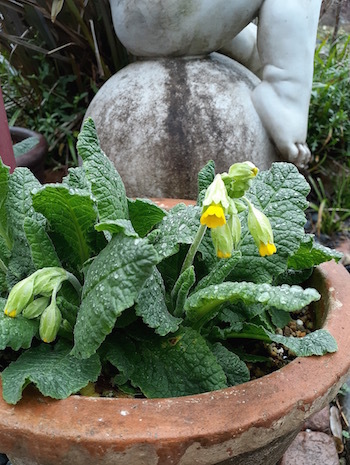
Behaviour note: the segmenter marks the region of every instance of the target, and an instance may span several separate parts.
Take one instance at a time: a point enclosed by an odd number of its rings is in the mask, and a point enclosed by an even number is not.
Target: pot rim
[[[228,440],[242,435],[250,428],[260,433],[266,429],[275,429],[278,437],[291,431],[291,423],[298,430],[305,419],[322,408],[335,396],[350,370],[350,340],[348,336],[350,325],[350,277],[345,268],[332,261],[323,264],[315,269],[315,279],[321,282],[321,292],[324,304],[330,308],[324,327],[337,339],[338,352],[320,357],[297,358],[286,366],[261,378],[233,387],[197,395],[176,398],[158,399],[93,398],[75,395],[59,401],[44,397],[31,387],[26,389],[22,400],[15,406],[7,404],[0,398],[0,426],[5,427],[7,440],[19,442],[19,425],[24,428],[23,435],[28,439],[48,434],[56,443],[61,438],[75,442],[97,443],[122,449],[126,444],[171,442],[203,440],[211,443]],[[0,433],[1,442],[5,433]],[[59,414],[63,409],[64,415]]]

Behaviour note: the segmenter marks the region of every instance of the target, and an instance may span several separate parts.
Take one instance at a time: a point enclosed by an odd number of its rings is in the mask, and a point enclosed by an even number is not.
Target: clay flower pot
[[[10,132],[13,143],[15,144],[29,138],[35,138],[37,141],[34,146],[24,153],[16,157],[16,167],[26,167],[30,169],[40,182],[44,182],[44,166],[45,158],[47,154],[48,148],[47,142],[43,135],[40,134],[25,128],[12,126],[14,127],[10,127]]]
[[[108,465],[195,465],[231,464],[236,465],[275,465],[308,417],[324,407],[336,394],[350,371],[350,276],[342,266],[330,261],[316,269],[311,283],[322,293],[323,299],[316,309],[318,321],[326,327],[336,338],[339,348],[338,352],[321,357],[297,358],[287,366],[262,378],[231,388],[188,397],[163,399],[126,399],[92,398],[73,396],[65,400],[57,401],[43,397],[32,388],[27,388],[21,401],[14,407],[0,400],[0,450],[8,455],[13,465],[84,465],[88,463]]]

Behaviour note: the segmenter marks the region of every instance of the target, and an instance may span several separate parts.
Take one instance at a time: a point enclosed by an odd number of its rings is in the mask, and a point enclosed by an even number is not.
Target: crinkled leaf
[[[241,257],[240,251],[234,251],[231,257],[227,259],[219,259],[215,265],[209,273],[201,280],[200,280],[195,289],[195,292],[205,288],[211,285],[217,284],[221,284],[225,279],[233,270],[236,265],[239,261]]]
[[[55,185],[47,185],[42,188],[33,194],[33,205],[36,210],[44,215],[47,219],[53,232],[57,234],[64,239],[65,245],[70,251],[71,259],[69,261],[75,265],[81,265],[90,257],[92,249],[92,245],[96,239],[96,233],[94,226],[97,216],[91,196],[82,191],[70,189],[62,185],[57,184]]]
[[[190,290],[194,284],[196,279],[193,265],[186,269],[181,274],[175,284],[173,289],[171,293],[171,297],[174,310],[174,315],[178,316],[182,316],[184,312],[184,305]]]
[[[62,267],[53,244],[45,229],[44,225],[30,217],[26,217],[24,221],[24,229],[31,252],[33,263],[37,270],[44,267]]]
[[[302,338],[288,337],[271,333],[268,333],[270,339],[274,342],[282,344],[290,350],[297,356],[309,356],[316,355],[320,356],[329,353],[336,352],[338,347],[335,339],[327,330],[321,329],[308,334]]]
[[[268,311],[270,317],[273,324],[276,328],[284,328],[290,322],[291,318],[289,313],[279,309],[271,308]]]
[[[130,220],[120,219],[118,220],[108,220],[102,223],[99,223],[95,225],[95,229],[98,231],[106,231],[112,234],[114,234],[122,232],[126,235],[133,237],[139,237],[137,233],[134,229],[132,224]]]
[[[9,173],[9,167],[5,166],[0,159],[0,235],[4,240],[4,242],[9,250],[12,248],[12,241],[11,232],[8,225],[8,221],[6,205],[6,201],[8,193]]]
[[[198,196],[197,203],[200,207],[201,206],[203,201],[206,190],[213,181],[215,177],[215,161],[211,160],[199,171],[198,176]]]
[[[273,164],[269,171],[260,172],[255,179],[247,195],[251,202],[269,218],[274,232],[274,239],[277,249],[277,253],[268,257],[260,257],[258,250],[248,230],[245,213],[241,214],[243,219],[242,230],[242,238],[240,247],[242,258],[230,276],[231,280],[247,280],[255,282],[271,282],[279,274],[283,273],[287,268],[288,257],[294,254],[299,248],[300,243],[305,234],[304,230],[305,218],[304,211],[307,206],[306,196],[310,189],[304,177],[300,174],[295,166],[289,163],[280,162]]]
[[[126,194],[124,185],[118,172],[102,150],[100,146],[95,126],[92,119],[88,118],[84,123],[81,131],[78,137],[77,148],[79,154],[83,160],[83,166],[88,180],[91,185],[91,190],[96,200],[100,222],[104,222],[108,220],[124,219],[128,219],[128,207]]]
[[[148,235],[148,238],[162,258],[168,257],[178,252],[179,248],[179,244],[192,244],[200,224],[200,211],[199,207],[191,206],[187,206],[183,204],[179,204],[169,211],[168,215],[164,217],[162,221],[155,230]]]
[[[144,237],[156,224],[160,223],[163,218],[167,215],[166,211],[159,207],[154,203],[150,200],[146,199],[136,199],[134,200],[128,199],[129,215],[134,228],[140,237]]]
[[[277,276],[277,277],[274,281],[274,285],[287,284],[292,285],[296,285],[301,284],[305,282],[309,279],[313,272],[313,268],[309,268],[309,269],[300,270],[288,269],[283,273]]]
[[[26,319],[19,315],[18,317],[14,318],[9,317],[4,314],[6,299],[0,298],[0,350],[4,350],[7,346],[16,351],[22,348],[26,349],[30,347],[33,338],[38,330],[38,322]]]
[[[86,190],[87,194],[91,191],[91,187],[86,177],[86,174],[84,169],[81,165],[80,167],[70,168],[68,171],[68,175],[63,178],[62,183],[63,185],[68,187],[69,188],[75,188],[81,190]]]
[[[165,299],[165,292],[163,280],[158,270],[154,268],[153,272],[149,278],[145,282],[137,297],[136,314],[141,317],[146,325],[155,329],[155,332],[161,336],[165,336],[169,333],[177,331],[182,320],[171,315],[168,310]]]
[[[210,319],[215,312],[217,307],[225,302],[235,302],[241,300],[247,304],[261,303],[267,306],[274,307],[287,311],[296,311],[307,305],[313,301],[319,300],[320,295],[315,289],[307,288],[305,290],[298,286],[290,286],[286,285],[278,286],[272,286],[268,284],[257,284],[249,282],[226,282],[221,284],[210,286],[193,294],[187,299],[185,307],[187,318],[196,325],[201,324]]]
[[[229,350],[224,346],[220,343],[213,344],[212,351],[216,357],[219,364],[223,369],[225,373],[227,380],[229,386],[233,386],[247,382],[250,380],[250,374],[249,370],[246,365],[239,357],[239,356]]]
[[[109,244],[105,247],[91,264],[87,272],[83,289],[82,300],[74,332],[75,338],[74,354],[83,358],[87,358],[96,351],[105,338],[112,330],[119,315],[126,309],[133,305],[137,296],[145,281],[151,274],[154,266],[158,261],[158,256],[153,247],[144,239],[129,237],[121,233],[114,236]]]
[[[216,358],[209,348],[204,338],[196,331],[187,327],[168,337],[156,338],[140,341],[133,341],[122,334],[109,348],[107,359],[131,380],[132,384],[139,387],[145,396],[150,398],[161,397],[175,397],[194,394],[221,389],[227,387],[226,377],[222,368],[218,363]]]
[[[78,359],[70,355],[71,346],[61,341],[54,348],[50,345],[42,343],[39,347],[32,348],[20,355],[18,359],[10,364],[2,373],[3,396],[6,402],[11,404],[15,404],[22,398],[22,391],[30,382],[34,384],[44,396],[49,396],[55,399],[63,399],[78,391],[89,383],[97,380],[101,370],[101,366],[99,358],[96,353],[87,360]]]
[[[302,270],[314,267],[322,263],[333,259],[338,261],[342,258],[342,253],[324,246],[314,241],[312,235],[306,235],[301,242],[300,247],[288,260],[288,267],[297,270]]]
[[[23,155],[33,149],[40,141],[38,136],[32,136],[26,138],[19,142],[13,145],[13,150],[15,158],[17,158]]]

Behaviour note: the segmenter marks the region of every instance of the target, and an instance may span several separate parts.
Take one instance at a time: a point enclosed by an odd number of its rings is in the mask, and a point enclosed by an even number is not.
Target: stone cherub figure
[[[129,51],[139,57],[168,57],[204,55],[214,51],[218,51],[240,62],[260,77],[261,81],[252,92],[253,104],[266,130],[285,159],[301,167],[306,166],[310,158],[310,151],[306,144],[308,111],[313,75],[313,60],[315,43],[321,0],[111,0],[112,16],[117,35]],[[258,17],[258,25],[250,23]]]

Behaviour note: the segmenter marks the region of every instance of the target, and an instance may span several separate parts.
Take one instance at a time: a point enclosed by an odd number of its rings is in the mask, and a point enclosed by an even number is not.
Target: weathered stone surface
[[[330,433],[330,411],[329,406],[327,406],[319,412],[318,412],[309,418],[305,423],[303,428],[304,430],[308,429],[313,431],[317,431],[326,433]]]
[[[280,465],[339,465],[339,460],[335,444],[331,436],[321,432],[306,432],[306,431],[298,434],[296,438],[286,452],[281,460]]]
[[[270,141],[251,100],[251,93],[260,80],[248,70],[228,57],[214,53],[207,57],[167,58],[133,63],[114,75],[100,90],[91,103],[86,114],[94,119],[103,149],[116,166],[126,185],[127,195],[134,196],[196,198],[197,172],[211,159],[215,160],[218,172],[227,170],[233,162],[250,160],[261,169],[268,169],[272,162],[278,160],[277,152]]]

